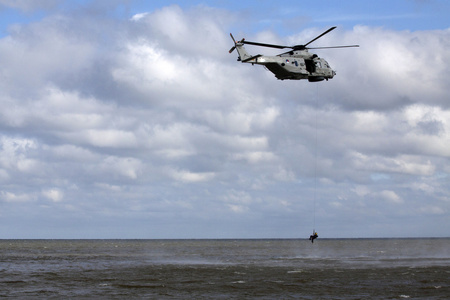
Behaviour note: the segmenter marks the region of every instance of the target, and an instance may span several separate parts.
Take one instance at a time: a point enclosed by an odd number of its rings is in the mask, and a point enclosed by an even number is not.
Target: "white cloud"
[[[271,161],[276,159],[276,157],[273,153],[269,152],[257,151],[253,151],[255,152],[238,153],[234,155],[233,156],[234,159],[239,160],[243,159],[253,164]]]
[[[448,30],[431,31],[401,32],[388,30],[381,28],[373,28],[361,26],[357,26],[352,33],[347,32],[344,36],[338,33],[330,34],[327,38],[331,44],[335,43],[350,42],[360,44],[360,48],[344,51],[332,51],[322,54],[329,58],[328,62],[337,70],[336,78],[343,77],[347,80],[339,80],[340,86],[333,86],[336,91],[353,89],[351,94],[340,94],[338,101],[348,108],[361,108],[381,110],[387,110],[418,102],[425,103],[429,105],[442,105],[448,108],[446,104],[446,80],[442,78],[448,73],[443,62],[449,58],[449,54],[444,50],[450,41],[450,35]],[[426,55],[429,50],[433,55]],[[358,88],[354,85],[357,82]]]
[[[52,201],[53,202],[60,202],[62,201],[64,197],[64,193],[61,190],[53,188],[51,189],[49,189],[42,191],[43,196]]]
[[[143,166],[141,161],[137,159],[129,157],[121,157],[109,156],[103,160],[99,167],[103,172],[107,173],[107,176],[114,175],[112,176],[118,175],[123,176],[130,179],[137,179],[142,170]]]
[[[108,147],[117,148],[115,147],[131,148],[135,147],[137,143],[137,140],[134,133],[121,130],[98,130],[93,129],[83,132],[79,132],[79,134],[73,135],[69,135],[78,140],[82,143],[86,143],[94,146],[101,147]]]
[[[125,60],[123,64],[124,69],[118,69],[113,72],[113,75],[116,80],[125,82],[132,85],[135,88],[144,90],[143,92],[152,90],[156,88],[165,89],[169,88],[168,84],[174,84],[173,80],[179,78],[184,74],[180,74],[177,65],[183,67],[179,57],[171,57],[171,55],[162,49],[158,49],[156,45],[148,44],[147,40],[139,40],[128,46],[128,52],[126,53]]]
[[[226,207],[234,213],[238,213],[239,214],[244,213],[248,211],[251,204],[254,202],[252,198],[248,193],[242,191],[232,190],[228,192],[228,194],[223,196],[223,200],[226,204]]]
[[[376,172],[385,172],[392,173],[390,172],[398,173],[416,175],[433,175],[436,169],[436,168],[427,157],[404,155],[390,158],[381,156],[369,156],[359,153],[354,153],[354,166],[358,169]]]
[[[3,136],[0,141],[0,166],[1,166],[7,169],[17,170],[23,172],[31,172],[36,171],[39,165],[39,161],[28,157],[29,153],[34,151],[38,147],[35,141],[30,139],[16,138],[12,138],[5,136]]]
[[[399,196],[398,196],[396,192],[389,190],[384,190],[379,193],[379,194],[384,200],[390,203],[397,204],[403,204],[404,202],[404,200]]]
[[[234,132],[238,134],[242,134],[251,133],[253,130],[260,129],[270,128],[276,120],[280,113],[278,107],[270,107],[264,108],[259,111],[254,111],[254,108],[247,108],[243,106],[237,106],[234,111],[228,111],[224,112],[216,109],[216,110],[209,109],[201,111],[194,111],[192,117],[203,120],[211,127],[223,131],[230,132]]]
[[[169,173],[172,178],[178,181],[190,183],[209,181],[213,179],[215,175],[213,172],[193,172],[186,170],[169,170]]]
[[[15,203],[19,202],[28,202],[32,200],[33,200],[33,196],[28,194],[23,193],[19,194],[14,193],[5,191],[0,191],[0,198],[2,201]]]
[[[363,197],[370,193],[370,189],[366,186],[362,186],[358,185],[360,186],[356,186],[352,191],[356,193],[359,197]]]

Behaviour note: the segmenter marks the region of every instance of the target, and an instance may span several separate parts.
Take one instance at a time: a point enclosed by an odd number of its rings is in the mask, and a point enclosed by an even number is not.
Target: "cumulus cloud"
[[[208,227],[204,232],[214,236],[214,220],[228,220],[249,228],[270,218],[273,234],[291,227],[288,235],[297,236],[298,215],[311,215],[314,196],[323,204],[316,212],[327,226],[339,228],[339,222],[356,221],[351,216],[358,215],[369,218],[386,213],[386,204],[417,207],[401,212],[413,218],[415,213],[447,215],[449,211],[448,162],[450,155],[450,110],[446,93],[450,78],[445,63],[449,58],[450,30],[408,32],[363,26],[347,30],[339,29],[326,37],[329,44],[361,44],[360,48],[319,52],[337,71],[337,77],[327,82],[279,81],[263,67],[238,63],[234,54],[227,54],[232,42],[227,35],[233,13],[203,6],[184,9],[174,5],[142,13],[121,21],[96,15],[51,15],[38,22],[14,26],[0,42],[1,67],[0,76],[0,198],[4,205],[18,205],[27,201],[35,205],[35,212],[49,215],[72,214],[72,218],[95,218],[104,221],[114,215],[122,226],[133,226],[135,217],[151,227],[166,223],[168,231],[144,236],[193,237],[204,236],[197,228]],[[318,35],[324,28],[313,28],[288,37],[278,36],[272,32],[258,33],[288,44]],[[180,218],[198,226],[182,226],[187,232],[176,231]],[[231,232],[221,232],[227,236],[240,235],[237,224]],[[307,217],[300,220],[302,228],[311,225]],[[17,9],[34,9],[18,2]],[[254,236],[265,235],[254,228]],[[249,46],[249,52],[263,51]]]

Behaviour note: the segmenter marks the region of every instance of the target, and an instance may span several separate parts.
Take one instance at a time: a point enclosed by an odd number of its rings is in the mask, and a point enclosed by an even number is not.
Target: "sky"
[[[314,228],[321,238],[424,237],[450,237],[450,98],[447,91],[450,84],[450,2],[442,0],[322,1],[284,1],[280,4],[271,1],[137,1],[0,0],[0,238],[308,238]],[[359,48],[310,50],[325,59],[337,73],[332,80],[319,82],[277,80],[265,67],[237,62],[237,52],[227,53],[233,44],[229,34],[252,41],[293,45],[305,43],[332,26],[338,28],[314,42],[311,46],[359,44]],[[278,50],[248,45],[247,50],[253,54],[276,55]]]

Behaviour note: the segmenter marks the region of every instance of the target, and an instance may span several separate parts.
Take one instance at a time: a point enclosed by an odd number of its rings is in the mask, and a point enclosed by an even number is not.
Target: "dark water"
[[[450,299],[450,239],[339,239],[327,240],[319,238],[313,245],[307,240],[0,240],[0,297],[13,297],[34,299],[63,298],[71,297],[78,298],[127,299],[139,298],[158,299],[231,299],[259,298],[271,299]]]

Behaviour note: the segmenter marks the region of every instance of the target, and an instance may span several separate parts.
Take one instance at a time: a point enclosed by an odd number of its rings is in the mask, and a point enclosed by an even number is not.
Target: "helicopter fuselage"
[[[284,54],[276,56],[263,56],[257,57],[253,60],[247,61],[250,63],[263,65],[270,71],[275,74],[276,77],[281,80],[288,79],[294,80],[307,79],[312,82],[326,80],[333,78],[336,73],[330,67],[327,61],[319,57],[315,54],[312,54],[305,50],[300,51],[295,51],[291,54]]]

